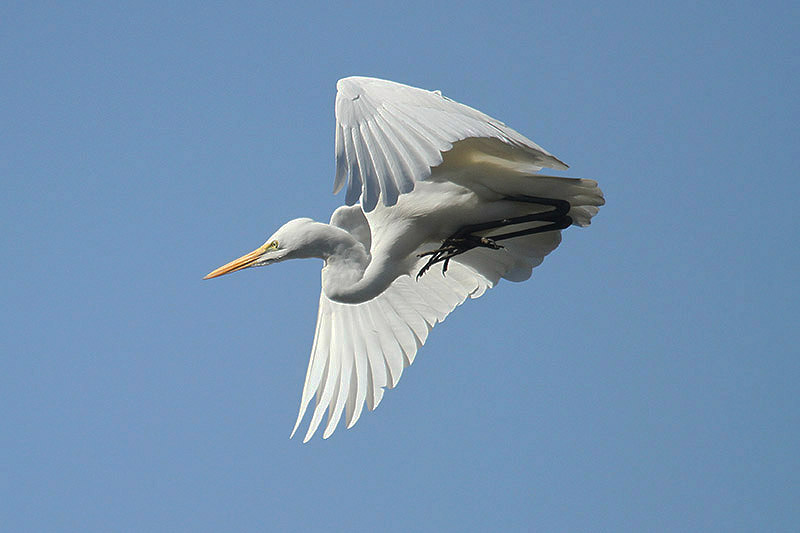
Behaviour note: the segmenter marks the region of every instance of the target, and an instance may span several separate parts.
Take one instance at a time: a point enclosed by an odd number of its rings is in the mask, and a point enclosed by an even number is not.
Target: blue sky
[[[9,531],[101,531],[427,530],[790,531],[800,524],[800,423],[798,337],[798,234],[796,222],[800,52],[800,9],[796,2],[675,2],[439,3],[411,1],[386,5],[136,3],[136,8],[102,3],[5,4],[0,10],[0,46],[2,317],[0,324],[0,520]],[[204,282],[202,275],[262,243],[285,220],[303,215],[324,221],[343,198],[330,195],[333,176],[333,102],[336,79],[353,74],[381,77],[436,90],[503,120],[571,165],[569,175],[596,178],[608,200],[590,228],[566,230],[562,246],[523,284],[503,283],[479,300],[467,303],[437,327],[398,387],[352,429],[306,444],[289,439],[311,346],[319,287],[319,261],[291,262]]]

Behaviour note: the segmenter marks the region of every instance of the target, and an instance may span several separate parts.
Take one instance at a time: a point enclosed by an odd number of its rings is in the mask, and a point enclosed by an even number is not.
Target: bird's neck
[[[312,256],[322,258],[325,262],[322,272],[322,289],[327,297],[335,302],[355,304],[370,300],[385,290],[398,275],[380,257],[374,258],[359,240],[347,231],[331,225],[321,223],[312,247],[316,251]]]

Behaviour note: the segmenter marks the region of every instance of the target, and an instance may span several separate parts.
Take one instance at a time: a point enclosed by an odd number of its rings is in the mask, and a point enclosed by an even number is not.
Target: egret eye
[[[269,248],[276,249],[277,249],[279,245],[277,240],[275,240],[270,243]]]

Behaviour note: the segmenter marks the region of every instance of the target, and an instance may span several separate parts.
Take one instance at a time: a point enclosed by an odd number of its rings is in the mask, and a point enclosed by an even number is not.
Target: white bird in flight
[[[347,429],[357,423],[365,403],[371,411],[378,406],[386,388],[394,388],[434,326],[468,298],[477,298],[503,278],[515,282],[524,281],[561,240],[561,230],[571,225],[587,226],[605,200],[595,180],[538,175],[541,168],[568,169],[567,165],[526,137],[497,120],[440,94],[385,80],[351,76],[337,82],[335,147],[336,163],[334,194],[347,184],[346,205],[335,209],[328,224],[302,217],[285,223],[259,248],[209,273],[206,279],[251,267],[263,266],[294,258],[320,258],[324,261],[317,324],[298,415],[292,436],[297,430],[313,397],[317,397],[304,443],[315,434],[327,410],[323,439],[332,435],[344,412]]]

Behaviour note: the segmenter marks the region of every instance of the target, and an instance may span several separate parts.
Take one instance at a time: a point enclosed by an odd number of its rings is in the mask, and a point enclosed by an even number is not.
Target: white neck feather
[[[335,226],[315,222],[308,228],[307,239],[302,251],[295,257],[320,257],[326,262],[322,270],[322,288],[326,296],[331,300],[342,303],[359,303],[370,300],[384,291],[402,272],[397,272],[393,265],[384,258],[371,256],[362,244],[348,232]]]

